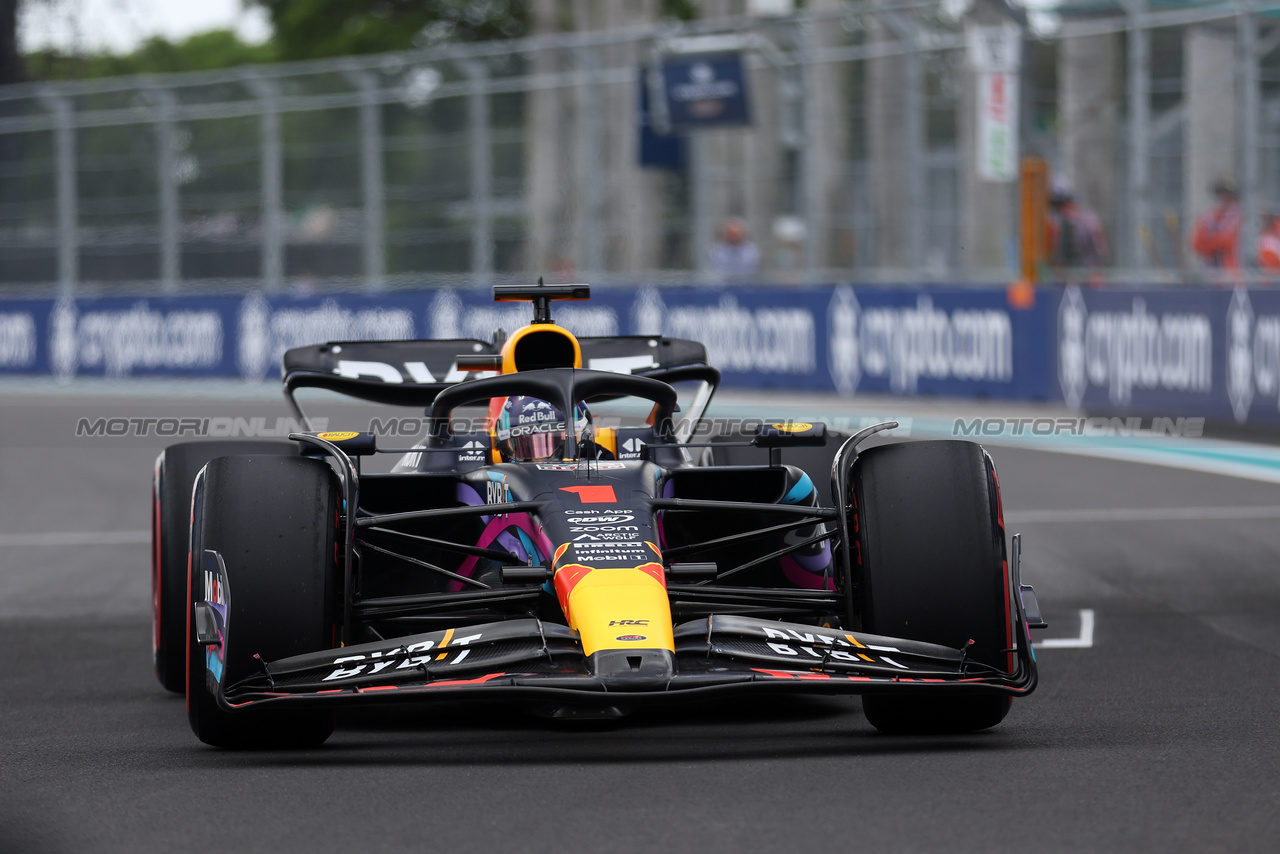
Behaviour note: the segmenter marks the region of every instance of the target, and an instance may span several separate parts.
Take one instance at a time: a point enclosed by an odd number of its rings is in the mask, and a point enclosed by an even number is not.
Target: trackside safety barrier
[[[1030,307],[1012,307],[1003,288],[874,287],[833,285],[797,287],[600,288],[589,302],[557,305],[556,320],[580,335],[657,334],[702,340],[727,387],[792,389],[849,395],[886,394],[1057,402],[1095,414],[1189,416],[1244,422],[1280,422],[1280,291],[1215,288],[1099,290],[1075,287],[1039,291]],[[211,377],[268,380],[277,379],[281,355],[289,347],[337,339],[490,337],[496,327],[512,330],[528,321],[527,305],[493,303],[486,288],[311,296],[200,296],[161,298],[42,299],[0,301],[0,375],[71,377]]]

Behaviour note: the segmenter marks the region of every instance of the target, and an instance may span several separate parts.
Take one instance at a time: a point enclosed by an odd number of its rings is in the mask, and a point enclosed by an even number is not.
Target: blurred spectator
[[[757,247],[748,237],[745,223],[740,218],[728,218],[721,226],[719,237],[710,250],[711,269],[719,281],[744,281],[757,274],[760,266],[760,253]]]
[[[296,229],[296,236],[300,241],[314,243],[330,241],[336,233],[338,224],[338,215],[334,208],[326,202],[308,207],[300,213]]]
[[[1050,212],[1048,220],[1048,258],[1050,265],[1060,268],[1098,268],[1106,265],[1110,259],[1109,247],[1099,219],[1095,213],[1076,201],[1070,184],[1063,176],[1055,176],[1050,191]]]
[[[1238,203],[1238,193],[1234,183],[1226,179],[1219,179],[1214,183],[1212,190],[1217,200],[1216,205],[1197,219],[1192,232],[1191,245],[1207,266],[1216,269],[1239,269],[1238,238],[1241,221],[1241,215]]]
[[[1270,214],[1267,218],[1267,226],[1258,238],[1258,259],[1260,267],[1264,270],[1272,272],[1280,272],[1280,215]]]

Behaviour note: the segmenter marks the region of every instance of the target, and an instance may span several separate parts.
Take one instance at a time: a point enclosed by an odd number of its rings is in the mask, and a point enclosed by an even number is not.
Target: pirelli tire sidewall
[[[153,471],[152,574],[153,660],[157,678],[166,690],[183,694],[186,684],[186,597],[187,561],[192,504],[192,490],[197,475],[208,462],[219,457],[240,454],[269,454],[292,455],[297,453],[295,443],[283,441],[246,440],[242,441],[200,441],[175,444],[165,448],[157,458]]]
[[[971,639],[970,658],[1009,673],[1012,668],[1012,615],[1000,498],[994,468],[984,450],[976,444],[957,440],[887,444],[860,453],[853,470],[857,548],[852,560],[862,629],[876,634],[925,641],[961,649]],[[868,694],[862,700],[870,723],[887,732],[952,732],[984,729],[1000,722],[1008,712],[1011,700],[1000,695],[925,697]]]
[[[325,462],[311,458],[276,456],[237,456],[214,459],[204,468],[194,489],[190,571],[188,581],[188,611],[205,596],[201,556],[206,549],[219,552],[225,563],[229,603],[222,662],[224,686],[262,672],[255,654],[268,661],[333,647],[338,597],[337,544],[340,503],[336,476]],[[288,748],[320,745],[333,732],[332,712],[284,710],[269,708],[229,711],[219,706],[206,661],[206,648],[196,642],[194,627],[188,619],[187,703],[190,725],[201,741],[224,748]]]

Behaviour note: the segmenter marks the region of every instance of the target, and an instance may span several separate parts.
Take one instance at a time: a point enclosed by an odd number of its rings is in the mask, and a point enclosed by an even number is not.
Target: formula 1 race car
[[[156,462],[154,485],[153,611],[156,673],[166,689],[186,693],[190,725],[202,742],[229,747],[317,745],[334,730],[334,710],[352,704],[500,698],[557,717],[615,717],[636,706],[777,693],[860,694],[868,721],[885,733],[960,732],[992,727],[1037,683],[1029,628],[1042,624],[1033,593],[1019,578],[1019,538],[1007,560],[1001,499],[993,462],[980,446],[960,440],[859,446],[893,422],[861,430],[830,452],[822,423],[763,423],[747,434],[693,442],[719,378],[700,343],[657,337],[578,338],[551,320],[552,300],[588,298],[587,285],[495,287],[495,299],[533,302],[533,323],[490,343],[480,340],[339,342],[289,350],[283,360],[285,397],[306,425],[295,392],[318,387],[380,404],[426,407],[426,435],[410,447],[382,449],[374,431],[293,433],[289,442],[186,443],[167,448]],[[361,471],[378,453],[400,456],[388,473]],[[470,407],[485,407],[472,423],[460,416]],[[829,466],[830,498],[817,489]],[[693,387],[687,402],[675,387]]]

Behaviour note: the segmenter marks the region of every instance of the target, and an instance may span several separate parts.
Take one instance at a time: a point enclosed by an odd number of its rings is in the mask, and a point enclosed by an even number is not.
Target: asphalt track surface
[[[1035,584],[1051,626],[1040,649],[1041,687],[991,732],[960,737],[910,738],[880,736],[864,721],[857,698],[780,700],[649,711],[608,727],[557,726],[497,705],[455,705],[347,715],[324,748],[297,753],[232,753],[202,746],[188,730],[182,700],[161,691],[150,669],[148,547],[150,465],[163,440],[76,440],[77,417],[149,409],[168,414],[284,414],[262,401],[132,400],[8,394],[0,406],[0,852],[143,851],[735,852],[918,851],[1275,851],[1280,828],[1280,484],[1022,448],[993,447],[1011,528],[1025,533],[1025,580]]]

